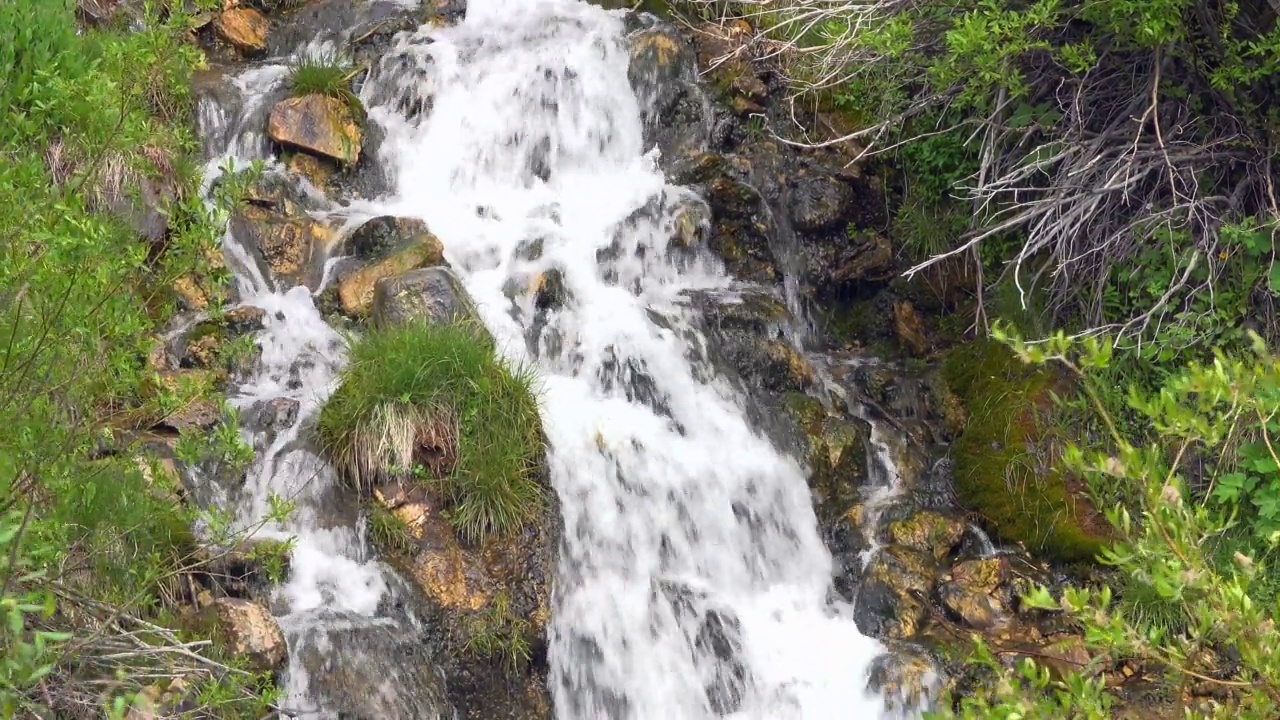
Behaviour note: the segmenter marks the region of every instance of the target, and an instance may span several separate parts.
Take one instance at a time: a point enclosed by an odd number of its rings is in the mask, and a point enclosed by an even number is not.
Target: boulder
[[[834,229],[842,229],[850,213],[850,206],[854,198],[853,190],[849,185],[834,177],[819,175],[798,179],[791,193],[789,213],[794,227],[802,232],[816,232]]]
[[[443,246],[435,236],[428,233],[422,233],[414,236],[395,252],[346,276],[338,284],[338,294],[343,312],[352,317],[368,317],[374,307],[377,291],[376,287],[380,281],[431,266],[441,265],[444,261]]]
[[[556,549],[561,532],[558,507],[551,501],[540,518],[511,537],[487,536],[474,545],[460,542],[450,522],[440,513],[445,504],[427,485],[395,480],[374,489],[374,501],[393,514],[400,536],[392,543],[381,543],[385,557],[404,572],[424,598],[428,616],[444,636],[443,647],[449,649],[439,664],[449,686],[449,698],[461,718],[472,720],[506,719],[521,720],[550,719],[551,713],[543,656],[551,603],[551,582],[556,570]]]
[[[274,106],[268,122],[268,135],[273,141],[335,160],[346,165],[353,165],[359,160],[363,133],[350,106],[342,100],[319,94],[310,94],[281,101]]]
[[[914,714],[922,706],[927,704],[931,697],[933,684],[938,674],[933,661],[921,650],[903,643],[890,643],[890,651],[876,658],[868,672],[867,688],[883,697],[889,709]]]
[[[687,154],[705,150],[710,139],[712,126],[711,107],[699,85],[696,57],[690,44],[676,27],[653,16],[641,13],[627,16],[633,30],[627,37],[629,54],[628,77],[641,107],[645,147],[659,147],[664,163]]]
[[[266,51],[266,38],[268,30],[268,22],[265,16],[255,9],[247,7],[236,7],[224,11],[214,22],[214,29],[219,37],[245,55],[256,55]]]
[[[319,705],[335,717],[367,720],[436,720],[457,717],[449,705],[438,652],[422,633],[410,632],[398,625],[369,622],[367,618],[356,617],[347,622],[307,625],[290,635],[296,662],[308,677],[308,691]]]
[[[478,320],[478,316],[470,298],[457,276],[446,267],[429,267],[382,279],[375,285],[372,309],[372,319],[375,325],[385,327],[414,322],[445,323]]]
[[[908,547],[916,551],[932,555],[934,559],[940,561],[947,557],[960,542],[965,532],[965,525],[962,520],[946,516],[936,511],[924,510],[915,513],[906,518],[891,523],[888,528],[889,541]]]
[[[921,629],[930,612],[928,602],[935,582],[936,568],[931,556],[904,546],[890,545],[883,548],[874,556],[867,570],[855,607],[855,621],[862,632],[873,637],[899,639],[915,636]]]
[[[294,214],[282,213],[275,209],[251,203],[234,215],[231,222],[232,231],[250,250],[263,266],[264,273],[277,284],[287,287],[297,284],[312,284],[318,280],[319,268],[336,236],[331,227],[298,211]]]
[[[287,646],[283,632],[274,618],[264,606],[246,600],[226,597],[216,599],[210,607],[215,634],[225,645],[226,650],[235,656],[247,659],[250,667],[257,672],[269,672],[279,669],[287,658]]]
[[[384,258],[419,236],[429,234],[426,224],[421,219],[390,216],[379,216],[366,221],[353,231],[347,240],[346,245],[350,254],[361,260]]]

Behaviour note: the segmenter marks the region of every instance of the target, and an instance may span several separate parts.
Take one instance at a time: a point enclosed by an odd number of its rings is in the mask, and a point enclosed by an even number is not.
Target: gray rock
[[[290,673],[305,672],[309,695],[317,701],[318,708],[291,708],[306,718],[314,711],[349,720],[446,720],[455,716],[446,699],[443,680],[424,638],[401,627],[336,618],[329,627],[315,626],[289,633],[290,646],[296,657]]]
[[[478,316],[470,298],[458,279],[449,269],[441,267],[429,267],[381,280],[376,284],[372,317],[376,326],[385,327],[418,321],[440,324],[468,321],[478,321]]]

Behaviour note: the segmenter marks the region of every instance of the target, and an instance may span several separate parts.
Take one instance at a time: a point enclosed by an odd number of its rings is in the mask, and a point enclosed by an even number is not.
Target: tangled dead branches
[[[1254,77],[1224,88],[1214,69],[1241,62],[1222,37],[1260,37],[1274,27],[1275,13],[1262,6],[1232,16],[1216,5],[1200,1],[1180,19],[1184,29],[1179,39],[1151,47],[1096,31],[1064,0],[1060,25],[1036,28],[1038,44],[1016,58],[1019,91],[997,83],[978,101],[957,99],[974,88],[965,77],[944,86],[930,70],[947,61],[946,19],[917,0],[734,0],[690,0],[707,17],[745,17],[759,28],[755,55],[774,60],[789,81],[796,99],[817,97],[861,82],[884,93],[875,120],[842,137],[825,140],[785,138],[790,143],[811,146],[858,140],[870,154],[887,152],[927,134],[949,131],[961,122],[978,157],[974,172],[954,193],[972,206],[972,228],[957,245],[908,269],[910,276],[952,257],[978,256],[979,245],[998,239],[1013,245],[999,279],[1014,282],[1025,305],[1033,290],[1046,292],[1055,317],[1073,319],[1081,334],[1105,333],[1139,343],[1172,323],[1195,324],[1195,313],[1213,305],[1224,270],[1237,252],[1220,241],[1224,225],[1252,222],[1273,232],[1280,214],[1275,195],[1276,170],[1271,163],[1280,127],[1266,111],[1271,85]],[[1156,261],[1168,266],[1159,290],[1127,307],[1106,295],[1118,270]],[[1056,49],[1083,39],[1097,54],[1081,73],[1067,69]],[[952,127],[904,127],[928,114],[963,103]],[[979,287],[978,322],[986,322]],[[911,32],[892,34],[906,20]],[[956,3],[955,14],[969,10]]]

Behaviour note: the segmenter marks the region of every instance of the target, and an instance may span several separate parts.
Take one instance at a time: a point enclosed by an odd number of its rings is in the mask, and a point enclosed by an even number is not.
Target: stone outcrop
[[[372,320],[376,326],[389,326],[414,321],[425,321],[433,323],[449,323],[465,321],[480,322],[473,304],[456,276],[447,267],[429,267],[382,279],[375,285],[372,306]]]
[[[274,671],[281,667],[287,657],[287,648],[284,634],[275,619],[265,607],[249,601],[235,598],[217,598],[206,611],[210,613],[210,621],[214,624],[213,633],[225,644],[226,650],[237,657],[247,659],[252,669],[259,672]]]
[[[352,166],[359,160],[363,131],[350,106],[341,99],[319,94],[310,94],[284,100],[276,104],[271,113],[268,125],[268,134],[275,142],[294,147]]]
[[[221,13],[213,23],[215,31],[220,38],[247,56],[260,54],[266,50],[266,40],[269,27],[268,20],[257,9],[247,7],[234,7]]]
[[[444,263],[443,246],[437,238],[429,233],[423,232],[412,236],[386,256],[359,269],[343,278],[338,285],[338,294],[343,312],[351,317],[363,318],[369,316],[374,307],[377,288],[383,280],[391,280],[408,272]]]

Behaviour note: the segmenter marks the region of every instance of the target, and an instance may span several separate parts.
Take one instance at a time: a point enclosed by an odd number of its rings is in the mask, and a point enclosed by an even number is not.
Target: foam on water
[[[394,195],[359,208],[370,213],[420,216],[446,245],[446,255],[479,306],[483,319],[511,360],[537,365],[542,382],[540,401],[565,528],[550,637],[551,682],[558,719],[675,720],[697,718],[844,720],[881,717],[884,703],[865,691],[866,670],[881,647],[857,632],[848,609],[830,603],[831,558],[820,540],[803,471],[748,425],[741,398],[709,368],[684,297],[689,290],[729,288],[730,282],[717,260],[703,253],[692,257],[673,243],[676,208],[697,198],[667,183],[643,144],[640,108],[628,82],[628,56],[621,16],[574,0],[470,0],[467,19],[457,27],[424,31],[401,44],[398,59],[375,70],[363,91],[372,118],[389,131],[382,152],[396,174]],[[548,270],[560,273],[569,299],[550,313],[536,309],[528,280]]]

